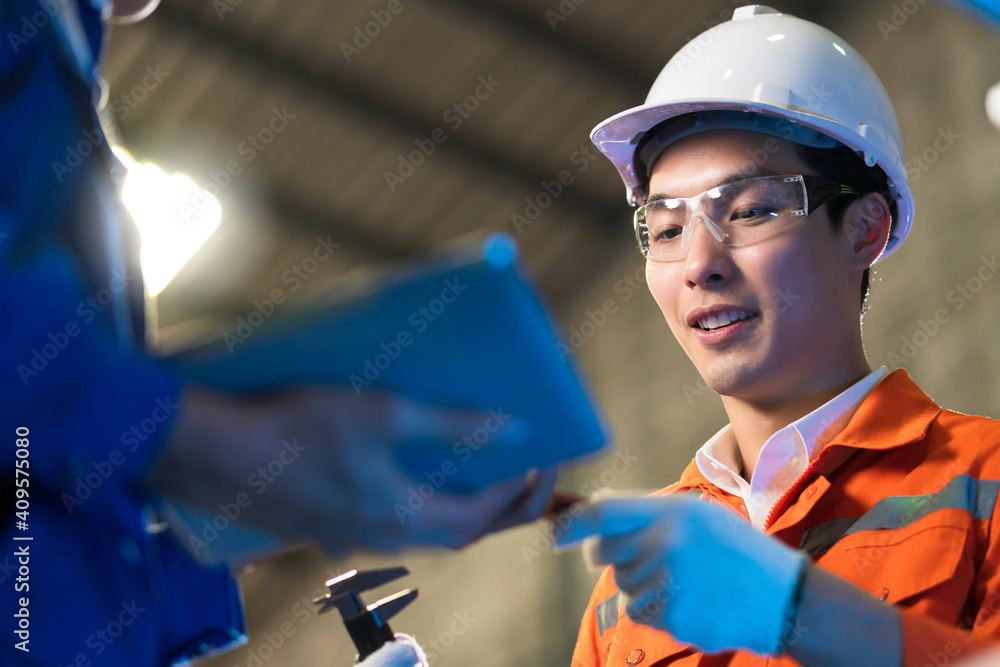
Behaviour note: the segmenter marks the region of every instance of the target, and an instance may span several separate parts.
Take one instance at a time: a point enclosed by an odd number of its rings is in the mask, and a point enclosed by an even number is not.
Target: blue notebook
[[[517,247],[511,238],[500,233],[463,250],[450,252],[420,265],[401,269],[377,281],[370,289],[283,322],[268,322],[243,341],[221,340],[168,357],[188,378],[210,387],[243,393],[268,391],[287,385],[328,384],[347,386],[358,392],[387,389],[424,404],[495,411],[502,421],[513,415],[524,436],[519,443],[500,445],[474,431],[463,443],[413,442],[398,447],[398,461],[420,482],[428,471],[449,470],[445,486],[450,490],[476,491],[495,481],[598,452],[609,442],[609,433],[591,394],[565,350],[569,349],[516,259]]]

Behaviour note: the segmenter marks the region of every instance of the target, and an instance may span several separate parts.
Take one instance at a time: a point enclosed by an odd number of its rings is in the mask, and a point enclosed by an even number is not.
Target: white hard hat
[[[707,30],[683,47],[666,65],[654,83],[643,105],[624,111],[600,123],[590,135],[594,143],[613,163],[625,182],[630,205],[645,202],[649,168],[668,143],[683,136],[712,129],[745,129],[769,134],[814,147],[829,148],[840,142],[858,153],[869,167],[877,165],[885,172],[897,209],[889,240],[879,259],[886,257],[899,246],[912,225],[914,203],[903,160],[901,134],[892,104],[878,77],[861,55],[835,34],[815,24],[758,4],[736,8],[732,19]],[[663,122],[687,114],[667,134],[653,139],[659,146],[645,146],[646,133]]]

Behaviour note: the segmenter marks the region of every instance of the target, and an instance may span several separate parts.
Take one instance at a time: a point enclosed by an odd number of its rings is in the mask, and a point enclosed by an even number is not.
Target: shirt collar
[[[805,457],[810,460],[814,452],[820,449],[845,427],[862,402],[888,373],[888,369],[882,365],[821,406],[776,432],[769,438],[764,447],[773,440],[792,436],[804,451]],[[742,459],[733,433],[731,424],[727,424],[704,444],[695,455],[695,461],[700,472],[709,482],[732,494],[746,497],[749,493],[749,484],[742,476]]]

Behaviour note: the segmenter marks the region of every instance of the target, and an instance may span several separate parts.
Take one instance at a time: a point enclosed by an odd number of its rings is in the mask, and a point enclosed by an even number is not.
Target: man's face
[[[732,248],[716,240],[701,222],[695,224],[687,257],[673,262],[646,262],[648,286],[676,338],[711,388],[722,395],[764,402],[793,399],[836,376],[860,341],[860,272],[850,270],[850,241],[845,233],[833,235],[824,205],[795,225],[754,245]],[[811,174],[790,143],[749,132],[717,131],[690,136],[670,146],[654,166],[649,195],[694,196],[735,175]],[[734,312],[748,317],[708,332],[698,323],[704,316]],[[758,167],[749,157],[767,155],[766,161]]]

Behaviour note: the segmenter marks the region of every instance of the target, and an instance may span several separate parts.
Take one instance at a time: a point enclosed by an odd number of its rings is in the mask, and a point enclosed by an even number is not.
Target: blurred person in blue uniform
[[[373,392],[358,396],[335,388],[282,393],[252,402],[188,386],[144,352],[143,288],[135,229],[123,220],[112,172],[116,165],[99,123],[99,67],[107,23],[114,13],[135,19],[153,10],[154,1],[1,0],[0,5],[0,128],[0,156],[4,172],[0,185],[0,513],[0,665],[127,665],[131,667],[178,664],[246,642],[241,595],[227,565],[206,566],[195,561],[163,520],[159,508],[170,502],[213,513],[227,507],[249,524],[289,540],[313,539],[334,555],[361,548],[389,551],[411,545],[462,546],[489,532],[539,517],[551,494],[555,471],[544,471],[532,480],[507,480],[475,495],[434,494],[418,513],[401,523],[393,511],[414,482],[393,464],[391,444],[412,436],[452,442],[483,423],[484,415],[417,406],[398,397]],[[248,476],[274,462],[300,458],[308,464],[291,466],[250,504],[242,502]]]

